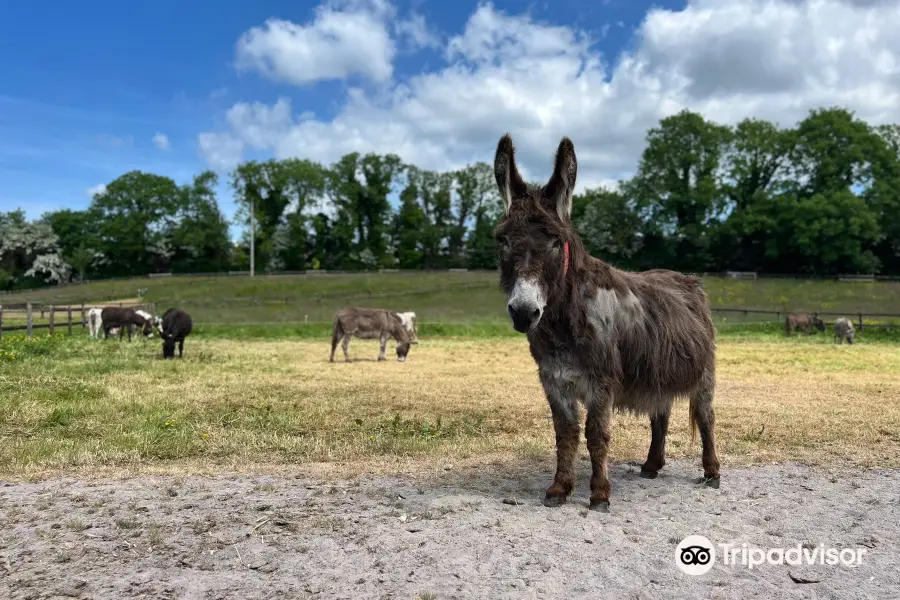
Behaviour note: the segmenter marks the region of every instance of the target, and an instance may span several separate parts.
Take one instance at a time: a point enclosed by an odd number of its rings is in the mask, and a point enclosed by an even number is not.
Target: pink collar
[[[570,242],[566,241],[563,248],[564,252],[564,278],[568,270],[569,262],[569,243]]]

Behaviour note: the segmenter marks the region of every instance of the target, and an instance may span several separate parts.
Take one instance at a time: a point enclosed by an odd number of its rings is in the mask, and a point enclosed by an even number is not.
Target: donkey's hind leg
[[[345,362],[351,362],[349,355],[348,349],[350,342],[351,335],[345,332],[341,345],[345,358]]]
[[[665,441],[667,434],[669,423],[671,407],[671,402],[662,411],[650,417],[651,431],[651,441],[648,453],[647,459],[641,467],[640,476],[644,478],[653,479],[657,477],[658,472],[665,464]]]
[[[702,445],[702,464],[705,476],[699,481],[713,488],[719,488],[720,474],[719,469],[720,465],[715,446],[715,418],[713,406],[713,400],[715,388],[715,368],[711,365],[704,373],[697,389],[690,397],[690,416],[693,439],[695,427],[699,429]]]

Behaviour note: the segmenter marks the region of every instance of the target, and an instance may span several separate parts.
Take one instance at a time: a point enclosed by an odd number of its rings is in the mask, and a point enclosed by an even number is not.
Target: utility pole
[[[254,205],[254,201],[251,194],[250,205],[250,276],[255,277],[255,238]]]

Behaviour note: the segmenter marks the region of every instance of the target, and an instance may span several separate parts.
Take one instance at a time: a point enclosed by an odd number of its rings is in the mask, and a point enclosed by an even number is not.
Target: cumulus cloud
[[[437,49],[441,47],[441,37],[429,27],[423,15],[414,12],[408,19],[397,21],[394,27],[398,37],[407,39],[412,49],[431,48]]]
[[[443,45],[444,66],[373,90],[350,86],[342,109],[330,120],[294,116],[290,101],[281,97],[273,105],[238,103],[227,112],[227,129],[212,134],[220,147],[228,143],[235,161],[247,147],[267,151],[280,158],[295,156],[330,162],[351,151],[393,153],[424,168],[449,169],[477,160],[491,161],[498,138],[507,131],[512,133],[525,177],[540,181],[549,175],[553,153],[563,134],[573,138],[579,162],[579,189],[630,175],[637,163],[647,130],[663,118],[687,107],[722,123],[734,123],[748,116],[770,119],[787,127],[818,106],[845,105],[870,122],[900,121],[900,3],[856,0],[691,0],[683,10],[651,9],[636,33],[635,43],[610,65],[595,47],[596,39],[574,27],[537,21],[529,16],[504,13],[490,4],[479,4],[462,30]],[[214,164],[221,152],[206,157]],[[381,66],[383,82],[390,67]],[[291,53],[279,54],[286,62]]]
[[[85,191],[89,198],[93,198],[96,194],[103,194],[106,190],[106,185],[101,183],[91,187],[86,190]]]
[[[339,2],[331,1],[318,7],[311,23],[300,25],[281,19],[269,19],[262,26],[254,27],[242,35],[237,44],[237,68],[244,70],[254,70],[272,79],[299,85],[306,85],[320,80],[343,79],[353,75],[360,75],[376,81],[388,81],[393,73],[393,59],[397,50],[385,23],[395,13],[391,5],[380,0],[356,0]]]
[[[160,133],[156,133],[153,137],[153,143],[158,149],[163,150],[169,150],[171,146],[167,135]]]

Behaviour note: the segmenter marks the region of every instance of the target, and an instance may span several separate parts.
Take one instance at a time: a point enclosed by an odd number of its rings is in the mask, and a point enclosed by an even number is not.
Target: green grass
[[[76,304],[136,298],[139,288],[149,288],[142,300],[155,303],[158,314],[174,305],[190,312],[198,324],[330,322],[336,309],[348,305],[365,306],[417,311],[420,324],[474,327],[501,326],[506,324],[505,300],[498,288],[497,272],[403,272],[405,273],[264,276],[144,278],[51,288],[0,296],[0,302],[8,304],[27,301]],[[847,282],[780,279],[740,281],[717,277],[706,277],[704,285],[713,308],[733,308],[781,311],[803,310],[841,313],[847,316],[900,313],[900,282],[851,283]],[[722,324],[775,320],[777,316],[719,312],[715,317]]]

